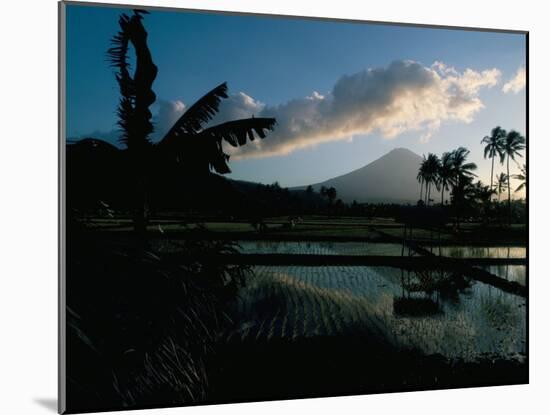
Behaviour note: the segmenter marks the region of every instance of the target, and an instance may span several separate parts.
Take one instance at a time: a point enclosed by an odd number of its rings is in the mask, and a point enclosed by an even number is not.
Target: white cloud
[[[154,131],[151,137],[153,141],[157,141],[161,139],[181,116],[185,112],[186,106],[182,101],[178,100],[173,101],[159,100],[154,105],[158,107],[157,114],[153,117]]]
[[[505,83],[502,89],[503,93],[512,93],[516,94],[525,88],[526,84],[526,71],[525,67],[520,67],[514,76],[509,81]]]
[[[227,99],[221,101],[218,114],[214,118],[208,125],[214,125],[222,122],[256,116],[264,109],[265,105],[259,101],[254,99],[243,92],[238,92],[240,93],[230,95]]]
[[[353,135],[379,133],[386,138],[392,138],[405,132],[418,131],[421,141],[428,141],[444,121],[455,121],[469,123],[483,107],[479,94],[481,89],[493,87],[499,83],[500,70],[490,69],[479,72],[468,68],[462,73],[438,61],[429,68],[412,61],[395,61],[385,68],[371,69],[341,77],[329,93],[323,95],[315,91],[308,97],[294,99],[276,106],[264,105],[241,93],[253,102],[248,113],[240,112],[241,116],[275,117],[277,121],[276,129],[263,140],[257,140],[237,149],[227,147],[227,151],[235,158],[263,157],[288,154],[299,149],[315,146],[325,142],[350,139]],[[239,103],[238,108],[244,108]]]
[[[314,90],[309,96],[294,99],[278,105],[267,105],[242,92],[231,95],[221,103],[219,112],[209,125],[217,124],[225,121],[251,117],[274,117],[277,121],[275,128],[264,140],[256,140],[238,148],[225,146],[225,150],[235,159],[284,155],[300,149],[316,146],[322,143],[341,140],[351,141],[354,135],[365,135],[376,133],[390,139],[406,132],[418,132],[420,141],[427,142],[444,122],[460,122],[469,123],[484,106],[479,96],[481,89],[494,87],[500,80],[500,71],[496,69],[477,71],[470,69],[461,72],[441,62],[435,62],[430,68],[413,61],[394,61],[388,67],[366,70],[350,75],[345,75],[338,79],[331,91],[324,94]],[[156,114],[153,118],[155,129],[151,139],[157,141],[163,137],[187,108],[182,101],[159,100],[152,109]]]

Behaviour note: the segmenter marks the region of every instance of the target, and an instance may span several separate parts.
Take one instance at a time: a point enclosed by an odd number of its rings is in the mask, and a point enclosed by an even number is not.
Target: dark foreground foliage
[[[173,266],[153,253],[127,243],[114,243],[72,226],[68,242],[67,297],[67,407],[70,412],[88,411],[188,404],[203,401],[209,388],[206,362],[211,360],[220,335],[232,322],[224,312],[227,302],[232,300],[247,271],[247,267],[203,264],[190,261],[184,266]],[[203,242],[198,246],[191,242],[182,248],[191,256],[197,251],[218,253],[234,251],[231,243]]]

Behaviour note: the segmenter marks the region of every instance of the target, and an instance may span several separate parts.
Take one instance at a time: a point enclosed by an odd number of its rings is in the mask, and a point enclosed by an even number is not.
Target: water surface
[[[438,354],[451,358],[473,360],[483,357],[514,359],[522,360],[525,355],[526,324],[525,299],[502,291],[491,286],[472,281],[468,287],[460,290],[428,293],[412,289],[416,282],[426,279],[396,268],[384,267],[342,266],[314,267],[286,266],[256,266],[247,286],[241,291],[240,312],[241,320],[238,335],[243,337],[253,336],[257,338],[297,338],[305,336],[349,334],[366,330],[386,339],[399,347],[422,350],[427,355]],[[408,315],[407,307],[414,309],[417,303],[420,311],[417,315]],[[433,308],[423,309],[425,304],[431,304]]]

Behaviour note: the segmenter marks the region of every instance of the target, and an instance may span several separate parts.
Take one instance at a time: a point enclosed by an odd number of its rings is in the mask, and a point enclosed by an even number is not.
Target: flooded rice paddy
[[[460,359],[471,361],[482,358],[500,358],[523,361],[526,351],[526,303],[525,298],[506,293],[494,287],[467,279],[448,285],[444,289],[426,285],[426,278],[432,278],[388,267],[342,266],[310,267],[288,266],[256,266],[246,287],[242,289],[238,306],[239,324],[233,335],[245,339],[269,340],[281,338],[292,339],[316,336],[333,336],[367,332],[385,340],[397,347],[409,350],[418,350],[427,355],[438,354],[450,359]],[[447,281],[453,280],[453,276],[446,275]]]

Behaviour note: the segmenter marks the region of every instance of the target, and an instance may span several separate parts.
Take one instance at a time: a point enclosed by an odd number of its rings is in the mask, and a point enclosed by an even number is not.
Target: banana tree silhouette
[[[228,163],[230,156],[224,152],[223,141],[234,147],[244,146],[248,141],[254,141],[257,136],[261,139],[266,138],[266,131],[273,130],[276,122],[275,118],[259,118],[255,117],[225,122],[205,129],[205,125],[218,113],[221,100],[228,97],[227,92],[227,84],[224,82],[206,94],[188,109],[175,123],[164,137],[158,142],[158,147],[163,156],[183,165],[186,170],[200,174],[204,174],[213,170],[220,174],[226,174],[231,172]]]
[[[121,131],[120,141],[127,147],[131,175],[135,177],[134,202],[135,209],[133,217],[135,230],[138,234],[143,236],[146,230],[148,209],[147,183],[148,179],[147,170],[152,167],[149,160],[152,146],[149,136],[153,130],[152,117],[149,107],[157,99],[151,87],[157,75],[157,68],[152,59],[147,43],[147,33],[142,25],[143,16],[149,12],[142,10],[135,10],[131,16],[124,13],[120,15],[119,22],[120,30],[111,40],[112,46],[107,53],[112,66],[116,69],[116,79],[118,83],[121,97],[118,105],[117,114],[119,119],[117,123]],[[131,44],[134,48],[135,54],[135,71],[132,77],[128,60],[128,51]]]
[[[504,156],[504,140],[506,136],[506,131],[499,126],[497,126],[491,130],[491,134],[489,136],[485,136],[481,141],[481,144],[487,144],[484,148],[484,158],[491,157],[491,182],[490,187],[492,191],[493,187],[494,158],[498,155],[502,163]]]
[[[160,170],[168,164],[174,163],[185,166],[185,171],[188,175],[195,176],[214,171],[220,174],[225,174],[231,172],[228,165],[229,155],[224,152],[222,145],[223,140],[233,147],[242,146],[258,137],[262,139],[266,137],[266,131],[272,130],[276,122],[274,118],[250,118],[227,122],[205,129],[205,125],[218,111],[221,100],[227,97],[227,84],[223,83],[209,92],[188,109],[176,122],[159,143],[153,143],[149,136],[153,132],[152,115],[149,109],[156,99],[152,86],[157,74],[157,68],[153,61],[147,43],[147,33],[142,22],[143,16],[149,12],[135,9],[132,15],[122,14],[119,20],[120,31],[112,38],[112,46],[107,53],[112,66],[116,69],[116,76],[121,96],[117,112],[121,135],[120,142],[125,145],[132,175],[135,179],[134,228],[137,233],[144,237],[147,227],[149,212],[148,205],[149,201],[148,192],[153,171]],[[131,75],[128,55],[130,44],[135,50],[135,71]]]

